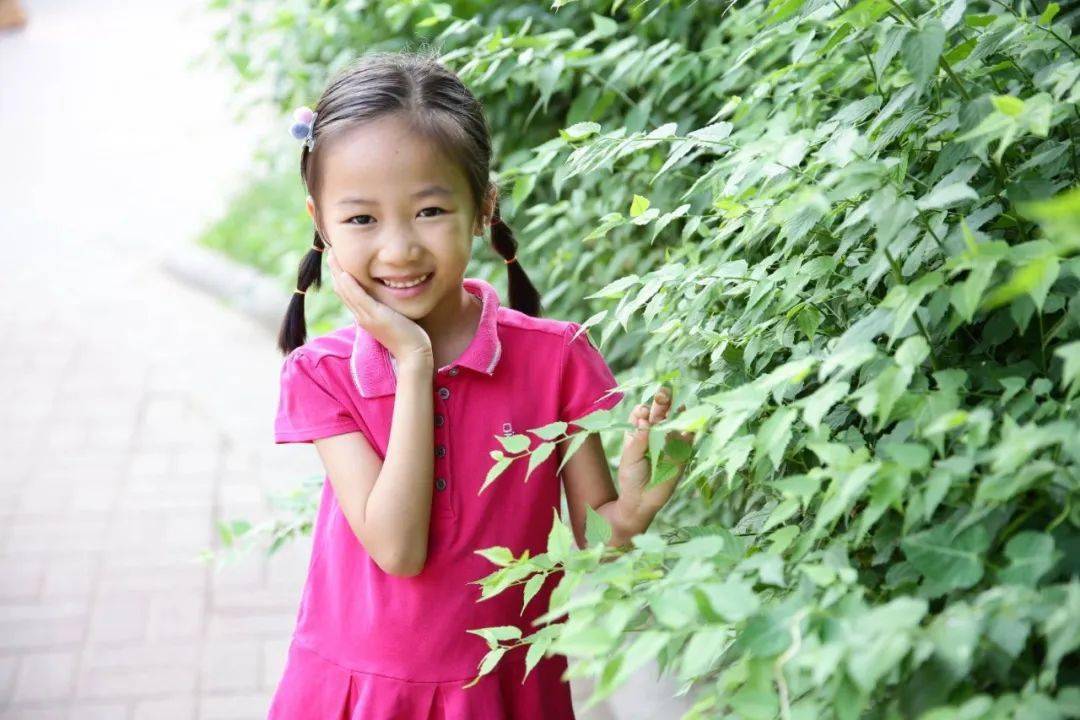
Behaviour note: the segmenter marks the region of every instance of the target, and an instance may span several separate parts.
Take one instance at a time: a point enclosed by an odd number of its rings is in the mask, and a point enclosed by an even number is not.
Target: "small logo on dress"
[[[511,423],[507,422],[503,424],[503,435],[510,436],[514,434],[514,432],[512,428]]]

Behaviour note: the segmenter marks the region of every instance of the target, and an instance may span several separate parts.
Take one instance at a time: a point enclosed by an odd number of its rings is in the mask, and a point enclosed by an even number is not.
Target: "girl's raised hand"
[[[636,516],[647,515],[651,518],[668,500],[672,495],[685,467],[685,463],[680,464],[678,473],[671,478],[650,488],[645,488],[651,477],[651,464],[647,453],[651,426],[666,419],[671,406],[671,391],[663,386],[655,395],[651,408],[644,404],[637,405],[631,412],[629,421],[635,427],[625,433],[622,454],[618,470],[619,500],[628,511]],[[692,444],[695,433],[672,430],[666,435],[667,439],[678,438]],[[685,409],[685,404],[679,407],[680,412]]]
[[[362,327],[370,333],[400,362],[409,357],[416,356],[430,359],[433,355],[431,340],[425,330],[412,320],[371,296],[352,275],[343,269],[337,261],[332,249],[328,248],[327,254],[334,291],[342,300]]]

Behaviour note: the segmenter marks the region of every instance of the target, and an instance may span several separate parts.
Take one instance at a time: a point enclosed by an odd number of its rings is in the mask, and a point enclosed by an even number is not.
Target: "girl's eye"
[[[370,222],[352,222],[360,218],[371,218],[371,216],[365,214],[363,215],[353,216],[347,220],[347,224],[366,225],[370,225]],[[420,212],[422,213],[428,210],[435,210],[442,214],[446,212],[443,208],[435,206],[422,209]],[[433,217],[438,215],[429,215],[428,217]]]

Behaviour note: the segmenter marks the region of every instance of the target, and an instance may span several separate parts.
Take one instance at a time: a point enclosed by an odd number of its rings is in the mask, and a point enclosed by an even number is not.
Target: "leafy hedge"
[[[515,558],[502,548],[483,551],[495,564],[483,587],[487,596],[523,582],[528,596],[547,572],[564,571],[543,628],[525,638],[506,628],[479,630],[493,647],[481,671],[490,670],[508,646],[528,642],[531,662],[550,649],[572,657],[571,674],[597,679],[592,705],[652,657],[696,695],[695,717],[784,718],[1080,718],[1080,531],[1080,255],[1080,50],[1058,6],[994,0],[754,0],[739,3],[533,4],[377,2],[323,2],[236,24],[249,39],[278,32],[273,57],[240,61],[249,78],[267,82],[284,108],[312,99],[327,71],[359,48],[397,46],[428,34],[489,107],[511,221],[537,285],[587,318],[631,395],[667,381],[689,409],[655,429],[657,445],[671,427],[698,431],[688,475],[651,530],[622,552],[602,545],[606,529],[591,515],[588,550],[577,550],[565,525],[554,523],[547,554]],[[559,424],[506,440],[506,461],[540,452],[566,430]],[[619,411],[598,414],[586,426],[599,430],[624,428]],[[235,60],[243,41],[222,39]],[[221,2],[240,13],[255,3]]]

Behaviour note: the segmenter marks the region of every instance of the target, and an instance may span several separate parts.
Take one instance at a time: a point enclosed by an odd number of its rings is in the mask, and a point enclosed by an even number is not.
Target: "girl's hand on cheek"
[[[434,358],[430,338],[418,324],[385,304],[372,297],[353,276],[341,267],[332,249],[327,249],[327,256],[334,291],[341,299],[360,325],[379,341],[400,362],[407,358],[415,356],[427,359]]]
[[[650,428],[667,418],[671,403],[671,391],[663,386],[655,395],[651,408],[643,403],[638,405],[631,411],[629,422],[635,427],[625,433],[622,454],[618,470],[619,496],[618,500],[628,512],[636,516],[647,516],[651,518],[671,497],[685,469],[685,462],[678,464],[678,473],[663,482],[646,489],[651,477],[651,463],[648,454]],[[667,441],[676,438],[692,444],[695,433],[671,430],[665,437]],[[679,411],[685,410],[685,404],[680,406]]]

